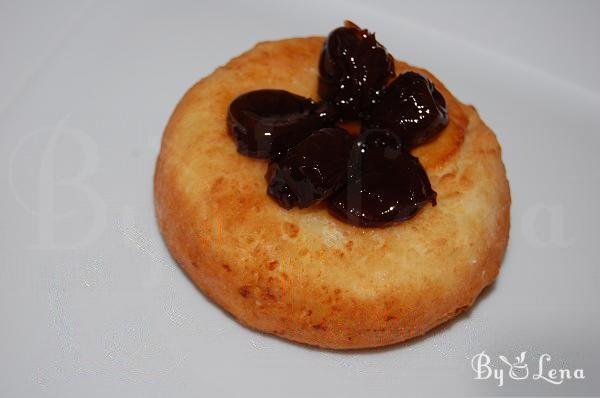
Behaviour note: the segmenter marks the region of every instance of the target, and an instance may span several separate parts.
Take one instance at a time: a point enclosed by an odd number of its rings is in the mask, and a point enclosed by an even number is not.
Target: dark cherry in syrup
[[[406,152],[395,134],[386,129],[373,129],[362,132],[351,149],[348,172],[348,180],[346,186],[332,195],[328,200],[329,212],[341,220],[358,226],[369,227],[382,227],[411,218],[428,203],[436,204],[436,194],[432,188],[427,175],[417,158]]]
[[[239,96],[230,103],[228,114],[228,121],[229,129],[236,141],[238,152],[248,156],[260,158],[269,158],[283,154],[290,148],[305,138],[313,131],[334,123],[336,118],[334,106],[324,103],[317,103],[307,98],[282,90],[265,89],[248,92]]]
[[[403,144],[399,137],[393,133],[388,129],[377,128],[365,129],[357,138],[351,152],[351,162],[349,167],[352,168],[356,166],[356,162],[369,161],[380,158],[393,158],[397,157],[399,152],[403,150]]]
[[[376,41],[375,35],[347,21],[344,26],[336,29],[330,33],[323,46],[319,62],[319,84],[318,88],[320,97],[334,104],[344,119],[357,119],[363,117],[389,79],[394,76],[394,62],[392,57],[382,45]]]
[[[440,92],[436,89],[431,81],[416,72],[408,72],[398,76],[388,87],[380,99],[372,108],[366,121],[366,126],[388,128],[399,136],[406,148],[411,148],[422,144],[428,141],[440,132],[448,123],[448,116],[445,99]]]
[[[271,159],[266,175],[268,185],[267,193],[284,208],[307,207],[326,198],[330,213],[345,222],[364,227],[382,227],[412,218],[426,203],[436,204],[436,194],[432,188],[426,172],[417,159],[408,152],[411,148],[424,143],[440,132],[448,124],[448,115],[444,98],[429,80],[417,73],[407,72],[397,77],[391,84],[386,85],[394,75],[394,60],[369,32],[347,22],[344,26],[333,31],[324,44],[319,63],[319,94],[325,101],[320,103],[282,90],[269,89],[253,91],[237,97],[230,105],[228,115],[229,129],[236,141],[239,152],[248,156]],[[338,122],[354,122],[362,120],[362,132],[356,139],[343,128],[333,126]]]
[[[346,130],[339,128],[325,128],[314,132],[300,143],[288,151],[286,155],[275,158],[269,165],[266,177],[268,184],[268,194],[278,202],[282,207],[289,209],[296,206],[304,208],[316,203],[328,196],[341,187],[346,181],[348,158],[354,139]]]

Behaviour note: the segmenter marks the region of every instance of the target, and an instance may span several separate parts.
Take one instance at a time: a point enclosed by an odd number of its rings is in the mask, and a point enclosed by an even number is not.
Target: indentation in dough
[[[243,297],[246,298],[250,295],[250,287],[246,285],[242,286],[238,289],[239,294]]]
[[[288,222],[283,223],[283,228],[284,232],[288,237],[293,238],[297,237],[300,229],[298,225]]]

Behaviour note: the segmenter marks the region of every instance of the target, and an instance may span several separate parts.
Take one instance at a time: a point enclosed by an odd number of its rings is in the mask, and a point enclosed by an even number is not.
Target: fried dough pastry
[[[411,151],[425,167],[437,196],[437,207],[427,206],[411,220],[386,228],[361,228],[346,224],[332,217],[323,203],[304,209],[285,210],[266,195],[266,161],[239,155],[227,129],[226,118],[229,103],[240,94],[257,89],[274,88],[317,99],[318,61],[324,38],[310,37],[259,43],[251,50],[233,59],[193,86],[180,101],[166,127],[156,168],[154,186],[157,218],[165,241],[174,258],[202,291],[244,325],[294,341],[334,349],[352,349],[390,345],[421,335],[469,308],[483,289],[497,276],[508,238],[510,195],[499,145],[494,134],[482,121],[474,107],[462,104],[431,73],[396,60],[396,72],[417,71],[432,80],[446,98],[450,124],[432,141]]]

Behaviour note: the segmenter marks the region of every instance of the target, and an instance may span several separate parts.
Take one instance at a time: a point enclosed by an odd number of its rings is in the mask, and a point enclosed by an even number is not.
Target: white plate
[[[0,14],[0,160],[0,210],[0,397],[158,396],[306,396],[525,395],[591,395],[600,392],[598,375],[600,352],[598,229],[600,104],[598,3],[455,3],[341,2],[238,3],[164,2],[74,3],[66,2],[3,5]],[[152,175],[162,130],[176,102],[191,84],[259,40],[327,33],[347,17],[377,32],[379,39],[398,57],[432,70],[464,101],[475,104],[502,144],[513,195],[511,240],[500,278],[469,313],[426,336],[406,344],[375,351],[336,353],[293,344],[243,328],[202,296],[184,276],[165,249],[155,223],[152,199]],[[543,353],[553,356],[545,366],[583,370],[586,380],[570,379],[557,386],[534,376]],[[484,350],[491,358],[491,367],[505,372],[502,387],[496,379],[476,380],[470,358]],[[530,373],[526,380],[513,380],[497,355],[513,359],[524,350]]]

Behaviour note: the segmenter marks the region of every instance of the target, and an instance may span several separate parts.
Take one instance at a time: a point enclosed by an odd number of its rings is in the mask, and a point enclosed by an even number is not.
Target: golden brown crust
[[[481,120],[474,108],[460,103],[428,72],[397,62],[397,72],[410,69],[426,73],[442,90],[449,104],[451,125],[434,141],[414,151],[422,161],[438,194],[438,206],[426,208],[414,219],[393,227],[381,229],[362,229],[339,222],[328,214],[323,205],[286,211],[266,196],[265,161],[239,156],[225,126],[228,103],[242,92],[263,88],[279,88],[316,99],[317,63],[323,38],[313,37],[261,43],[217,70],[191,88],[178,105],[166,128],[155,174],[155,202],[158,221],[165,240],[173,256],[200,289],[245,325],[295,341],[335,349],[365,348],[393,344],[422,334],[471,306],[483,288],[495,280],[508,239],[510,196],[499,146],[493,133]]]

